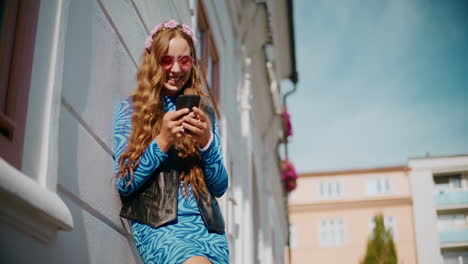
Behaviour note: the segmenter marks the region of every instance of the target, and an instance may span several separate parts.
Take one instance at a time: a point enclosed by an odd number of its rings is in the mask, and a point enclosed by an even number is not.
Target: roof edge
[[[351,174],[360,174],[377,173],[390,172],[401,171],[405,172],[409,170],[409,167],[406,165],[400,165],[400,166],[378,167],[371,168],[349,169],[342,170],[326,171],[316,172],[302,173],[301,172],[299,177],[307,177],[328,176],[346,175]]]

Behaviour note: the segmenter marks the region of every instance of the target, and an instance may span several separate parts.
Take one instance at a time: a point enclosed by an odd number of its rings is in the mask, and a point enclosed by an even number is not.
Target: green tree
[[[384,220],[384,216],[381,214],[377,214],[374,218],[375,226],[371,235],[368,240],[367,245],[367,249],[366,254],[364,258],[361,262],[361,264],[397,264],[398,260],[392,234],[391,235],[390,231],[385,229]]]

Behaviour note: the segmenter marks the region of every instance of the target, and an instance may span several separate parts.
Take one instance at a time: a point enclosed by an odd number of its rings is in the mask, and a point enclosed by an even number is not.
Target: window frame
[[[2,156],[0,160],[0,194],[10,203],[4,203],[0,215],[0,222],[8,224],[20,232],[44,243],[51,241],[59,230],[71,230],[74,226],[73,218],[70,210],[57,191],[57,150],[60,106],[59,101],[62,85],[61,78],[64,59],[65,39],[61,37],[66,35],[71,0],[58,0],[45,1],[21,0],[22,4],[30,2],[39,6],[34,45],[35,52],[31,67],[31,78],[28,83],[30,87],[34,84],[34,89],[30,89],[29,99],[24,104],[28,106],[24,135],[24,150],[21,156],[22,165],[20,170]]]
[[[294,223],[290,223],[289,226],[289,231],[290,235],[289,240],[289,245],[291,249],[296,249],[298,245],[297,242],[297,227]]]
[[[388,195],[392,193],[392,184],[390,178],[391,177],[375,177],[371,178],[367,178],[365,184],[365,189],[366,195],[371,196],[377,196]],[[379,190],[380,187],[380,192]]]
[[[201,54],[197,54],[202,84],[204,89],[209,95],[218,117],[220,117],[220,113],[219,109],[220,105],[220,59],[217,46],[213,35],[211,26],[209,22],[205,6],[202,0],[198,0],[197,32],[200,36],[200,48]],[[214,62],[210,68],[209,66],[210,60]]]
[[[319,181],[317,184],[317,194],[318,198],[322,200],[327,199],[338,199],[344,196],[344,187],[341,180],[334,180],[332,181]]]
[[[319,240],[319,245],[322,247],[341,247],[346,245],[346,224],[343,218],[335,218],[331,219],[321,219],[318,223],[319,228],[318,232]]]
[[[1,28],[2,37],[0,41],[0,59],[3,63],[0,66],[0,76],[2,80],[0,84],[0,156],[17,169],[21,169],[22,159],[29,94],[33,64],[33,60],[39,14],[40,1],[28,0],[22,0],[18,1],[10,1],[5,3],[5,12],[2,17]]]

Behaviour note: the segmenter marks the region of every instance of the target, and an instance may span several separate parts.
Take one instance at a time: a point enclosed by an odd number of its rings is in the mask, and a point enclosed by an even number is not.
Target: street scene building
[[[306,263],[312,258],[320,263],[359,263],[365,254],[367,240],[374,227],[373,216],[378,213],[383,213],[385,227],[392,233],[395,244],[399,263],[461,264],[468,263],[468,155],[454,155],[437,157],[409,158],[407,166],[374,168],[368,169],[306,173],[300,175],[297,190],[291,193],[289,201],[291,240],[291,251],[292,263]]]
[[[311,263],[311,261],[318,263],[359,263],[365,255],[368,240],[374,227],[374,216],[379,213],[383,214],[385,227],[390,230],[395,242],[399,263],[417,263],[414,225],[410,183],[407,166],[390,167],[308,173],[299,175],[298,188],[291,194],[289,203],[291,238],[291,263]]]
[[[468,155],[450,156],[415,158],[409,160],[410,175],[413,198],[414,216],[417,247],[419,263],[468,264]]]
[[[283,263],[288,243],[288,224],[286,194],[281,179],[281,162],[278,150],[284,135],[281,80],[297,81],[293,32],[292,1],[284,0],[247,1],[243,0],[212,1],[198,0],[49,0],[45,1],[2,1],[2,29],[0,110],[0,223],[2,263],[141,263],[127,220],[119,217],[121,203],[113,182],[113,120],[118,104],[136,88],[135,75],[146,38],[154,26],[166,20],[174,19],[191,26],[198,35],[197,54],[203,69],[202,79],[205,91],[211,95],[219,122],[225,165],[230,176],[228,192],[219,200],[226,224],[231,263]]]

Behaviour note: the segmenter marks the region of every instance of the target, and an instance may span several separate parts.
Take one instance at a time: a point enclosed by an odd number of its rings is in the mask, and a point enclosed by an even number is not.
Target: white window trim
[[[384,196],[391,195],[393,192],[393,188],[392,184],[391,177],[386,176],[382,176],[380,177],[370,177],[366,179],[365,186],[365,192],[367,196]],[[382,181],[382,187],[386,186],[385,185],[385,181],[388,181],[389,186],[389,190],[387,192],[375,193],[370,193],[368,189],[368,185],[370,181]]]
[[[319,247],[326,247],[323,242],[322,239],[322,230],[323,232],[321,225],[322,227],[322,222],[326,220],[324,219],[320,219],[319,221],[318,219],[317,226],[317,231],[318,229],[317,235],[318,243]]]
[[[59,116],[60,110],[60,97],[62,86],[62,68],[64,60],[65,39],[69,12],[70,0],[56,0],[52,3],[48,1],[41,1],[32,71],[31,83],[35,88],[30,90],[24,150],[21,172],[0,157],[0,197],[2,201],[0,205],[0,221],[8,224],[22,232],[45,243],[51,240],[58,230],[70,230],[74,226],[71,212],[64,202],[57,193]]]
[[[342,247],[346,246],[347,236],[347,231],[346,233],[347,225],[343,218],[328,218],[326,219],[320,219],[318,222],[318,243],[320,247],[325,248],[329,248]],[[322,241],[322,236],[321,238],[322,233],[322,229],[321,225],[323,221],[330,222],[328,221],[333,220],[334,224],[333,226],[335,235],[336,237],[336,232],[339,231],[336,227],[337,226],[335,222],[336,222],[341,219],[342,225],[343,235],[343,239],[342,243],[330,244],[332,243],[327,243],[327,241]],[[330,228],[331,227],[327,227],[326,232],[329,232]]]
[[[339,199],[343,197],[344,195],[344,185],[342,181],[340,180],[323,180],[325,181],[320,181],[316,182],[316,198],[319,200],[330,200]],[[333,195],[328,194],[326,190],[330,186],[328,185],[332,184],[332,191]],[[322,197],[321,191],[321,187],[323,183],[324,187],[325,194]],[[339,186],[340,192],[338,195],[336,192],[336,187]]]
[[[289,226],[290,237],[289,244],[291,249],[296,249],[297,247],[297,227],[294,223],[290,223]]]

